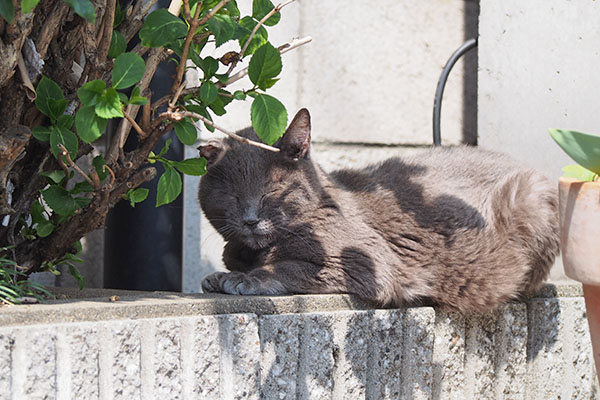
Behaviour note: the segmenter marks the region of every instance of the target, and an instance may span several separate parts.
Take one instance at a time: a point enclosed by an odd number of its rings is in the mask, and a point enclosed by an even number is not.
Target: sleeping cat
[[[207,174],[200,180],[199,199],[205,215],[226,241],[223,259],[230,273],[219,272],[209,275],[202,283],[203,291],[248,295],[265,295],[319,293],[350,293],[380,305],[395,306],[427,300],[450,310],[467,311],[485,311],[539,288],[547,275],[559,250],[556,186],[537,172],[521,166],[506,156],[473,148],[436,148],[412,158],[394,158],[360,170],[343,169],[327,175],[310,157],[310,115],[305,108],[298,112],[284,135],[276,144],[281,152],[275,153],[232,140],[214,141],[198,148],[207,161]],[[249,127],[238,134],[251,139],[258,139]]]

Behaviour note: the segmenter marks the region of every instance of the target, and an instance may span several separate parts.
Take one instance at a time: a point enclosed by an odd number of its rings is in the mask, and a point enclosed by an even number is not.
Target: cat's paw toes
[[[270,295],[287,294],[288,292],[283,285],[279,281],[272,279],[262,279],[242,273],[236,272],[227,273],[221,272],[217,272],[206,277],[202,283],[202,288],[205,293],[212,293],[217,292],[230,294],[247,295]]]
[[[222,292],[220,285],[220,281],[223,275],[228,275],[224,272],[216,272],[209,275],[203,280],[201,285],[204,293],[217,293]]]

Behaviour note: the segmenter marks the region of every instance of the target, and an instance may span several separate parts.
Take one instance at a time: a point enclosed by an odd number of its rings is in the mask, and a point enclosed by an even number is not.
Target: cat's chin
[[[263,249],[269,246],[271,242],[271,239],[269,235],[251,235],[253,236],[248,236],[244,238],[244,243],[249,247],[253,249],[258,250]]]

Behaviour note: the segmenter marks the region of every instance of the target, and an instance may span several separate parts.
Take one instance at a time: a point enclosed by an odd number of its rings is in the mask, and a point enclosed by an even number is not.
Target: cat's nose
[[[251,228],[255,227],[259,222],[259,219],[255,217],[247,217],[243,219],[243,223],[247,226]]]

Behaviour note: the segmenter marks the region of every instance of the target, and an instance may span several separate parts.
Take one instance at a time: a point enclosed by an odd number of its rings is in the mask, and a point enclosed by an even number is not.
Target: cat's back
[[[496,189],[513,181],[517,184],[518,178],[524,177],[551,192],[555,192],[555,185],[544,175],[504,154],[485,150],[475,147],[461,146],[457,147],[436,147],[405,157],[394,157],[362,169],[345,169],[334,171],[331,175],[332,179],[344,189],[357,194],[366,194],[391,195],[406,202],[412,199],[417,202],[441,196],[451,196],[462,200],[474,206],[478,206],[494,194]]]

